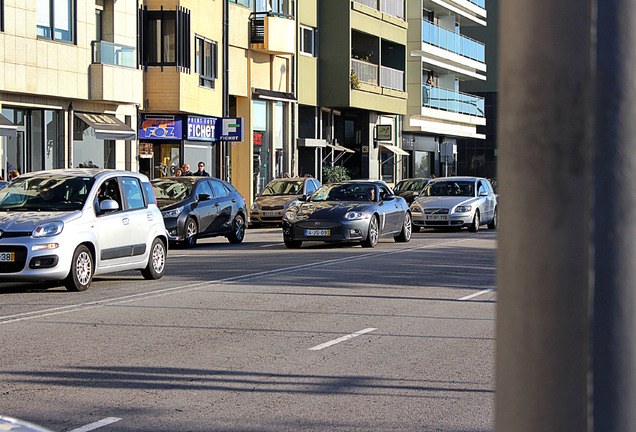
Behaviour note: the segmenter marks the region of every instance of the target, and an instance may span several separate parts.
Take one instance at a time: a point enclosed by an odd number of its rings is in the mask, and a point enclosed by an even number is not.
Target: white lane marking
[[[4,316],[0,316],[0,325],[73,312],[82,311],[93,308],[126,303],[139,300],[144,300],[172,294],[189,292],[203,289],[229,282],[237,282],[270,275],[288,273],[309,268],[317,268],[350,261],[361,260],[371,257],[377,257],[400,253],[447,246],[452,244],[473,241],[472,237],[435,244],[401,249],[391,251],[366,253],[359,255],[300,265],[243,275],[212,281],[208,281],[155,290],[150,292],[134,294],[91,302],[70,305]]]
[[[468,300],[487,293],[494,291],[494,289],[488,289],[481,291],[458,299],[459,301],[463,301]]]
[[[109,417],[96,422],[72,430],[69,432],[87,432],[119,421],[123,418]]]
[[[313,347],[308,349],[316,351],[324,349],[331,346],[351,339],[364,334],[377,330],[376,328],[367,328],[351,334],[333,340]]]
[[[263,248],[277,246],[281,244],[282,243],[274,243],[272,244],[261,245],[260,247]]]

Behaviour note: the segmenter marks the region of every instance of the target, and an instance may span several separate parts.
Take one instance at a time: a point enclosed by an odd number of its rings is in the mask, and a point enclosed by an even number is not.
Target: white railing
[[[380,83],[381,87],[395,90],[400,91],[404,91],[404,72],[399,70],[394,69],[382,66],[380,69]]]
[[[369,7],[377,10],[378,8],[378,0],[353,0],[357,3],[359,3],[365,5]]]
[[[381,0],[380,5],[381,3],[381,9],[380,7],[381,12],[385,13],[392,16],[399,18],[403,20],[405,19],[405,0]]]
[[[351,59],[351,67],[360,82],[376,85],[378,84],[378,67],[377,65],[365,62],[355,59]]]

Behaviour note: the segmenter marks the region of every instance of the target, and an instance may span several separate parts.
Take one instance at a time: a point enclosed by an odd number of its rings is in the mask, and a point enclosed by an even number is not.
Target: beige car
[[[287,178],[272,180],[266,187],[262,193],[258,195],[250,210],[250,227],[258,227],[263,224],[281,224],[286,210],[291,204],[297,202],[298,198],[311,195],[321,186],[320,182],[314,178],[306,177],[301,178]]]

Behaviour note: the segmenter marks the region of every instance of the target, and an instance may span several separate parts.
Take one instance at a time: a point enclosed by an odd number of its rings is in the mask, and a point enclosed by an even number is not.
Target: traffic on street
[[[199,239],[196,248],[169,247],[163,278],[143,282],[137,270],[95,275],[90,290],[73,294],[56,282],[0,282],[0,324],[3,344],[1,369],[2,413],[54,431],[280,431],[315,430],[346,431],[491,431],[494,423],[494,350],[496,230],[479,231],[422,229],[406,243],[382,236],[373,250],[356,243],[307,242],[299,249],[286,248],[280,226],[247,229],[242,244],[233,244],[220,237]]]

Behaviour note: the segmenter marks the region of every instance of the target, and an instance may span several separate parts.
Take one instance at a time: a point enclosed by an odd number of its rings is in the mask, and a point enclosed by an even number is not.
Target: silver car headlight
[[[345,214],[344,218],[347,220],[353,220],[368,219],[369,215],[363,212],[350,211]]]
[[[37,238],[49,237],[57,235],[61,233],[63,229],[64,225],[62,221],[52,221],[50,222],[46,222],[39,225],[34,229],[32,233],[32,237]]]
[[[472,208],[472,206],[468,205],[460,206],[462,205],[455,207],[455,212],[458,213],[467,213],[471,212]]]
[[[178,208],[165,211],[162,211],[162,214],[163,218],[177,218],[184,209],[184,206]]]
[[[254,203],[253,203],[251,207],[251,211],[257,211],[259,210],[258,205],[256,202]]]
[[[411,207],[411,212],[416,213],[421,213],[422,211],[421,207],[417,205],[415,205]]]
[[[286,211],[284,215],[284,219],[288,221],[292,221],[296,219],[297,215],[297,213],[293,211]]]

